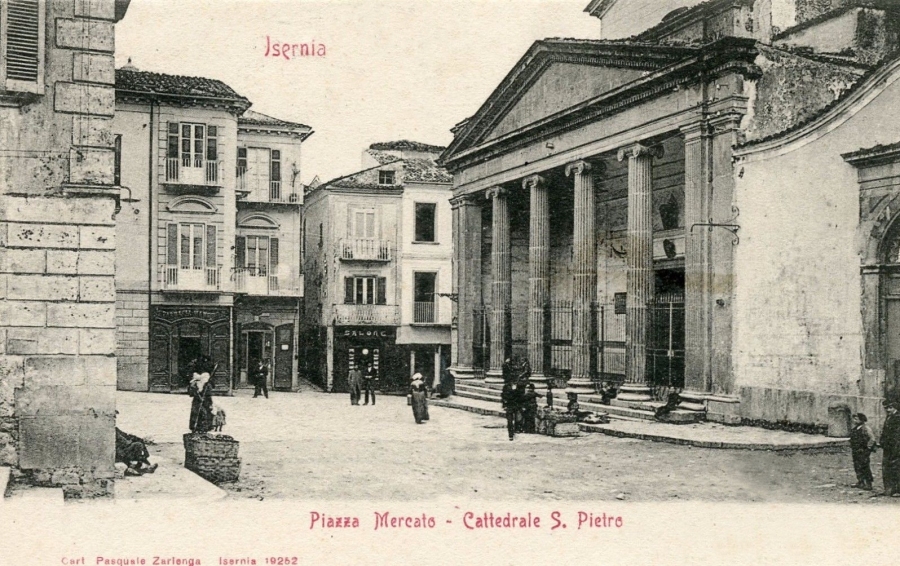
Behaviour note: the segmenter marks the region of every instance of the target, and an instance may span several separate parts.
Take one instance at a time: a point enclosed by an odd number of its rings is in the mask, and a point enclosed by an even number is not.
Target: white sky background
[[[324,181],[360,169],[361,153],[370,143],[407,139],[446,146],[453,139],[449,128],[474,113],[535,40],[550,37],[600,38],[600,21],[583,12],[589,0],[362,0],[352,1],[260,0],[133,0],[123,21],[116,25],[116,67],[124,66],[129,56],[140,70],[220,79],[253,102],[252,110],[312,126],[315,132],[304,145],[301,178],[306,184],[317,174]],[[325,43],[328,56],[287,59],[264,58],[266,35],[286,43]]]

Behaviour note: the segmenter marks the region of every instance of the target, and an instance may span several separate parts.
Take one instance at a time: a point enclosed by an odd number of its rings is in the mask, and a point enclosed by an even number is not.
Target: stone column
[[[626,382],[618,399],[625,400],[650,400],[650,390],[647,384],[646,344],[649,319],[648,302],[653,298],[654,286],[653,255],[652,158],[662,156],[662,146],[648,147],[638,143],[619,151],[618,157],[620,161],[628,158],[628,229],[627,262],[626,333]]]
[[[457,217],[457,222],[454,226],[454,248],[456,273],[455,278],[457,298],[456,310],[457,314],[457,331],[454,346],[456,362],[450,371],[456,379],[463,380],[474,378],[473,360],[474,362],[475,309],[482,305],[481,277],[482,216],[481,204],[471,195],[463,195],[452,200],[453,209]]]
[[[708,248],[708,230],[704,227],[692,228],[695,224],[708,222],[709,214],[709,134],[705,124],[697,123],[683,129],[685,149],[685,194],[684,217],[686,247],[685,252],[685,388],[694,391],[708,391],[710,375],[709,354],[711,348],[709,327],[708,270],[707,258]]]
[[[510,220],[508,198],[508,191],[501,187],[493,187],[487,191],[487,198],[492,201],[492,232],[491,269],[492,279],[491,286],[492,296],[490,368],[484,380],[489,383],[502,383],[502,365],[508,354],[509,338],[509,311],[511,303],[511,281]]]
[[[584,161],[577,161],[566,166],[566,176],[573,176],[574,184],[574,227],[573,246],[574,264],[572,350],[573,357],[571,378],[567,385],[566,392],[583,393],[593,393],[591,358],[591,349],[593,306],[595,302],[597,290],[597,265],[595,231],[595,204],[592,171],[591,165]]]
[[[550,291],[550,237],[548,191],[546,180],[537,174],[523,180],[523,187],[530,192],[529,268],[528,360],[532,370],[531,380],[535,385],[535,390],[546,390],[547,378],[545,374],[548,364],[547,321],[546,312]]]

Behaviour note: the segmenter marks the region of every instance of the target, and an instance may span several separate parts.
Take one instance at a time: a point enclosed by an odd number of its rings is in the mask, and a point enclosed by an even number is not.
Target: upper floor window
[[[169,122],[167,130],[166,171],[166,180],[182,183],[215,184],[219,182],[219,178],[217,161],[218,157],[218,127],[201,123]]]
[[[167,227],[167,264],[185,269],[202,269],[206,267],[213,267],[217,266],[216,253],[216,226],[200,223],[169,223]]]
[[[267,148],[251,147],[238,148],[237,174],[238,190],[249,191],[251,201],[284,201],[281,183],[282,179],[282,166],[281,151]]]
[[[45,46],[45,15],[46,9],[45,0],[10,0],[0,3],[0,51],[5,55],[0,60],[0,75],[4,80],[2,86],[5,91],[39,94],[43,94]]]
[[[386,278],[382,277],[368,276],[360,276],[358,277],[345,277],[345,295],[344,300],[345,304],[377,304],[382,305],[386,304]]]
[[[415,203],[415,242],[435,242],[435,228],[436,204],[432,203]]]
[[[375,237],[375,210],[357,210],[352,213],[351,237],[362,239],[371,239]]]
[[[279,238],[264,236],[237,236],[236,241],[236,267],[245,269],[253,276],[264,276],[277,273],[279,259]]]
[[[384,185],[391,185],[395,184],[395,171],[379,171],[379,184]]]

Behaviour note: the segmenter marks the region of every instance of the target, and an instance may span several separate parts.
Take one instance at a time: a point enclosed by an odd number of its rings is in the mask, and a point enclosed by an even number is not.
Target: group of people
[[[514,440],[515,433],[535,433],[538,407],[538,395],[535,390],[534,384],[529,381],[531,373],[530,365],[526,360],[515,365],[510,359],[506,359],[502,367],[502,373],[504,384],[501,393],[501,402],[506,415],[508,436],[510,441]]]
[[[858,480],[854,487],[869,491],[873,490],[874,479],[870,464],[870,455],[880,446],[883,451],[882,473],[885,496],[900,497],[900,402],[885,400],[884,405],[887,416],[883,426],[881,437],[877,443],[868,422],[867,416],[862,413],[857,413],[852,416],[852,428],[850,436],[850,443],[854,469]]]
[[[359,405],[363,390],[365,393],[364,405],[368,405],[370,396],[372,405],[375,406],[375,388],[377,381],[377,371],[370,361],[362,371],[358,365],[350,369],[348,377],[350,392],[351,405]]]

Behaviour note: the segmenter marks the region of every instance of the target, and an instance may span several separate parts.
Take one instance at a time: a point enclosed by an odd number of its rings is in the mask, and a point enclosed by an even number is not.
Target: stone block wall
[[[43,23],[46,30],[43,93],[0,108],[0,123],[5,127],[0,146],[7,156],[0,160],[0,465],[12,465],[15,477],[43,485],[62,486],[68,498],[111,494],[114,468],[116,366],[115,293],[114,285],[117,190],[113,185],[113,147],[110,125],[114,107],[114,28],[116,8],[115,0],[47,0]]]
[[[149,386],[148,381],[149,339],[149,295],[145,292],[125,291],[119,290],[116,294],[116,337],[117,383],[118,389],[132,391],[147,391]]]

